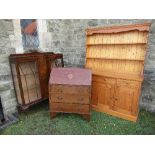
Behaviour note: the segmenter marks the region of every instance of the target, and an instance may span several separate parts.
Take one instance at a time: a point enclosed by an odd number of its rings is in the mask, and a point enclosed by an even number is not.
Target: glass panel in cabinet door
[[[41,99],[42,95],[41,97],[40,83],[39,79],[38,66],[37,61],[32,61],[34,62],[24,62],[19,64],[20,77],[21,77],[23,91],[24,93],[25,104],[29,104],[30,103],[38,100]]]

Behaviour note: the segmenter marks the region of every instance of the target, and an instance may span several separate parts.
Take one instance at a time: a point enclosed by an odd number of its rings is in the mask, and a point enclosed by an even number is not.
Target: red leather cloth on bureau
[[[76,85],[91,85],[92,79],[92,73],[90,69],[86,69],[70,67],[71,68],[53,68],[51,72],[50,77],[49,83],[50,85],[53,84],[59,84]]]

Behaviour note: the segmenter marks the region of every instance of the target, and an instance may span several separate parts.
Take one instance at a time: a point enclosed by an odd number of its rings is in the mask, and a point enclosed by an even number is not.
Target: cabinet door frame
[[[17,73],[17,77],[19,85],[21,100],[22,98],[22,103],[20,104],[17,97],[17,92],[15,88],[15,92],[17,100],[19,106],[22,107],[23,110],[30,106],[31,105],[39,102],[43,100],[44,99],[43,96],[41,85],[41,80],[40,76],[41,74],[39,70],[39,61],[38,57],[34,57],[28,58],[22,57],[24,58],[19,58],[15,61],[10,63],[10,65],[13,64],[15,64],[16,69]],[[25,99],[23,90],[23,86],[20,76],[19,65],[25,63],[30,63],[28,62],[32,62],[36,63],[37,68],[38,72],[39,85],[40,89],[40,93],[41,97],[39,99],[32,101],[31,101],[28,103],[25,102]],[[14,84],[15,86],[14,76],[11,77],[13,77]],[[11,70],[13,76],[12,67],[11,66]]]
[[[94,85],[94,82],[97,84],[101,85],[102,83],[105,87],[105,93],[108,88],[110,90],[110,94],[109,97],[104,99],[108,104],[103,105],[101,104],[99,104],[99,99],[97,99],[97,104],[93,104],[94,90],[93,91],[94,87],[93,89],[94,86],[92,86],[92,106],[96,108],[100,108],[101,105],[104,107],[105,105],[105,109],[107,107],[109,109],[111,109],[112,105],[113,107],[114,102],[113,97],[114,99],[114,91],[116,80],[111,78],[107,78],[103,77],[100,78],[94,79],[92,85]],[[111,86],[110,87],[110,88],[107,87]],[[99,95],[98,93],[97,95]]]
[[[137,116],[138,112],[139,100],[140,90],[140,86],[141,86],[140,82],[131,81],[125,80],[121,80],[117,79],[115,87],[115,91],[114,104],[113,109],[114,111],[121,110],[123,111],[117,111],[120,112],[124,113],[128,115],[132,115]],[[131,90],[132,94],[132,97],[131,102],[133,103],[130,103],[130,110],[124,109],[126,108],[122,109],[124,108],[120,109],[122,108],[119,109],[118,105],[121,104],[121,96],[126,94],[120,93],[119,89],[127,89]],[[129,103],[125,103],[125,104],[129,105]],[[129,97],[128,95],[127,97]]]

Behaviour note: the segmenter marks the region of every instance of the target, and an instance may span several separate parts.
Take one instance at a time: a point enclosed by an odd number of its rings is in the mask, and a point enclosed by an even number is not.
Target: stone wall
[[[10,71],[9,60],[8,58],[9,54],[14,53],[15,53],[15,49],[12,47],[11,42],[10,36],[14,35],[14,30],[12,20],[0,20],[0,94],[2,101],[2,105],[4,109],[4,112],[5,116],[12,114],[16,112],[16,102],[15,95],[14,91],[13,84]]]
[[[74,20],[70,19],[62,20],[58,19],[60,20],[53,19],[55,20],[47,20],[48,31],[51,33],[51,41],[50,50],[54,52],[59,52],[63,53],[65,66],[74,66],[83,67],[85,63],[85,44],[86,38],[85,33],[85,29],[89,27],[100,26],[118,25],[123,24],[133,24],[138,23],[151,22],[152,23],[151,30],[149,35],[149,39],[146,59],[144,72],[145,74],[145,78],[144,82],[142,86],[142,92],[140,104],[141,108],[144,108],[150,111],[154,111],[155,112],[155,63],[155,20],[146,20],[140,19],[142,20],[134,19],[130,20],[122,19],[90,19],[80,19]]]

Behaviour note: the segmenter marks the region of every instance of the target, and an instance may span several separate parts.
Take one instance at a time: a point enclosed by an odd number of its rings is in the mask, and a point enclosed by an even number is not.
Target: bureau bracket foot
[[[55,118],[57,115],[57,113],[55,112],[50,112],[50,114],[51,118]]]
[[[85,120],[89,122],[90,120],[90,115],[88,114],[82,114],[82,116]]]

